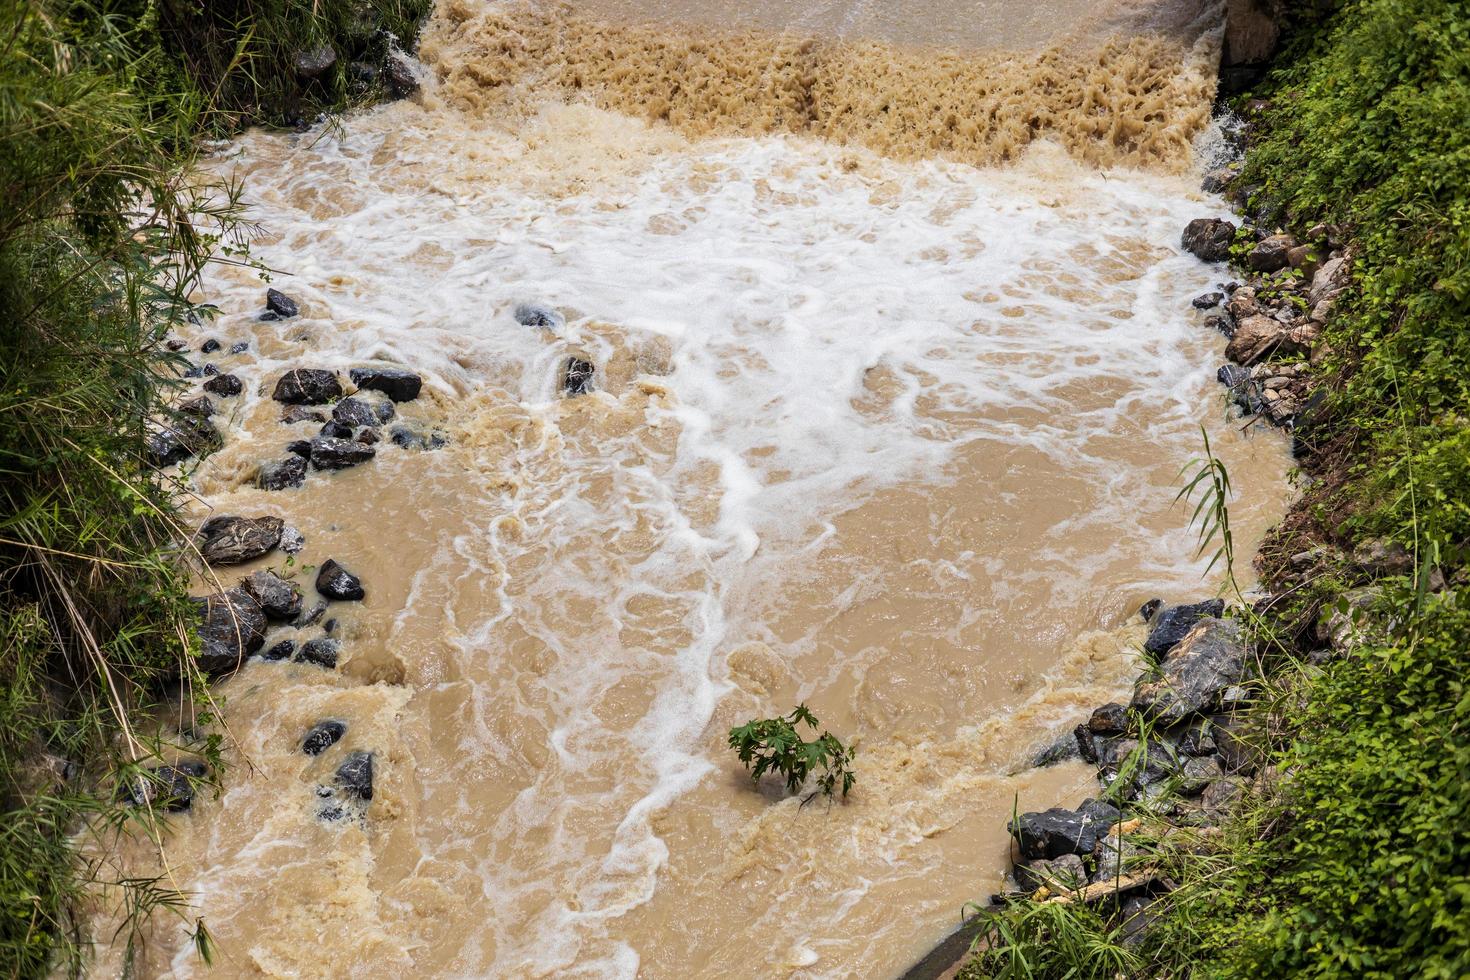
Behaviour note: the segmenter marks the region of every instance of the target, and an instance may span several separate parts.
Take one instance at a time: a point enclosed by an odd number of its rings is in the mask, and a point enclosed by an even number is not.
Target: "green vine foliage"
[[[730,730],[728,743],[749,771],[753,782],[757,782],[770,771],[783,777],[788,792],[794,793],[804,787],[812,773],[817,773],[815,790],[806,798],[806,802],[819,793],[830,798],[839,791],[845,800],[856,780],[851,765],[854,753],[829,732],[823,730],[816,740],[805,741],[796,727],[803,723],[815,732],[821,725],[804,704],[800,704],[787,716],[761,720],[754,720]]]

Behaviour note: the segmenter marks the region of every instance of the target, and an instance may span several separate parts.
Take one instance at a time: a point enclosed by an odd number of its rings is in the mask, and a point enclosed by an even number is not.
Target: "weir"
[[[1206,151],[1220,10],[1192,3],[858,3],[728,5],[679,0],[652,21],[625,3],[529,4],[442,0],[421,42],[421,94],[304,135],[249,132],[208,164],[243,183],[259,232],[252,253],[300,305],[299,317],[259,320],[263,283],[249,267],[214,268],[200,293],[224,313],[187,340],[249,344],[219,364],[247,379],[226,445],[191,476],[205,514],[279,515],[306,537],[303,552],[218,571],[222,579],[269,567],[309,585],[329,557],[363,579],[365,601],[331,606],[338,667],[254,660],[218,687],[237,765],[221,797],[175,819],[167,866],[214,932],[223,962],[206,972],[175,921],[158,918],[142,975],[811,977],[898,976],[1000,882],[1010,812],[1074,800],[1092,781],[1080,764],[1030,770],[1032,756],[1136,675],[1140,604],[1213,592],[1176,489],[1206,430],[1238,489],[1232,517],[1242,554],[1284,507],[1287,455],[1279,437],[1231,424],[1213,378],[1225,341],[1188,304],[1220,275],[1177,247],[1184,223],[1221,204],[1197,192],[1197,155]],[[270,390],[288,369],[400,364],[424,375],[424,395],[397,408],[401,421],[445,439],[437,450],[383,444],[373,462],[273,493],[255,486],[258,464],[316,427],[285,422]],[[729,727],[802,702],[858,751],[852,799],[828,806],[750,784],[724,743]],[[317,790],[353,752],[373,754],[373,798],[360,814],[325,818]],[[561,384],[569,358],[593,364],[592,392],[568,398]],[[301,739],[324,719],[344,724],[338,743],[307,756]],[[115,860],[157,872],[158,851],[140,841]],[[542,327],[517,320],[528,303],[559,313]]]

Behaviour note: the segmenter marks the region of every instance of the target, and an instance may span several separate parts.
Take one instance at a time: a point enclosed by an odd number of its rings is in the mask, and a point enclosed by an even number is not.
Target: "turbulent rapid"
[[[252,132],[218,153],[211,170],[242,181],[257,230],[252,254],[301,305],[300,318],[259,321],[261,279],[247,266],[218,266],[200,290],[223,314],[184,339],[250,343],[218,364],[246,379],[226,446],[191,474],[199,513],[276,514],[304,532],[307,546],[290,567],[279,552],[254,564],[287,573],[336,557],[363,578],[366,602],[332,609],[343,654],[338,668],[253,660],[215,690],[231,740],[223,794],[174,819],[162,855],[217,940],[220,963],[204,969],[178,920],[159,916],[139,964],[145,976],[840,977],[895,976],[957,923],[963,904],[993,892],[1005,867],[1005,815],[1078,796],[1091,777],[1081,766],[1025,767],[1036,751],[1135,675],[1139,603],[1210,590],[1175,490],[1205,426],[1240,492],[1231,517],[1241,541],[1255,539],[1282,506],[1286,460],[1279,439],[1232,426],[1211,380],[1223,342],[1188,307],[1213,272],[1177,248],[1180,227],[1208,208],[1190,171],[1209,117],[1212,10],[1178,5],[976,4],[972,16],[943,4],[814,4],[798,18],[758,5],[720,24],[722,6],[682,0],[653,22],[614,2],[563,7],[442,0],[422,40],[423,92],[304,135]],[[373,463],[272,493],[254,487],[255,467],[315,427],[284,424],[270,388],[286,369],[385,363],[422,372],[426,392],[401,413],[446,443],[432,452],[383,445]],[[724,744],[729,727],[802,702],[859,751],[853,797],[827,806],[752,785]],[[375,793],[360,820],[323,820],[316,790],[351,751],[374,753]],[[323,718],[345,722],[343,740],[317,757],[300,752],[301,737]],[[566,398],[560,382],[570,357],[595,365],[593,392]],[[115,860],[157,874],[160,851],[141,840]],[[548,327],[517,322],[527,303],[558,311]]]

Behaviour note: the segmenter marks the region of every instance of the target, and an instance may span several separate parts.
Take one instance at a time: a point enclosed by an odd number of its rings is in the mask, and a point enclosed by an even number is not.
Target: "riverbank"
[[[0,918],[0,971],[8,976],[79,975],[88,955],[85,921],[97,891],[110,889],[125,910],[117,942],[131,952],[151,913],[187,915],[187,902],[165,875],[117,881],[99,858],[127,833],[157,839],[161,810],[177,810],[219,776],[221,735],[210,727],[215,709],[198,662],[197,611],[188,598],[190,530],[178,513],[180,482],[156,466],[218,445],[219,435],[207,420],[171,408],[187,364],[164,340],[178,324],[206,322],[216,311],[194,302],[192,290],[208,262],[242,260],[240,211],[235,187],[200,187],[194,172],[198,143],[256,123],[293,124],[403,88],[395,44],[409,44],[428,2],[314,3],[312,15],[283,2],[203,6],[122,2],[106,6],[11,0],[3,6],[4,65],[0,117],[0,414],[6,435],[0,447]],[[173,738],[155,734],[150,720],[170,705],[192,711],[201,731],[196,751],[180,758]],[[205,925],[189,916],[190,932],[206,959],[212,949]]]
[[[1207,178],[1246,216],[1241,229],[1205,220],[1185,230],[1184,245],[1205,259],[1228,260],[1247,284],[1230,292],[1216,325],[1230,332],[1233,364],[1220,369],[1237,409],[1292,428],[1303,495],[1255,557],[1261,593],[1233,596],[1229,617],[1200,624],[1138,682],[1132,704],[1101,706],[1076,732],[1081,752],[1098,759],[1102,801],[1074,810],[1020,815],[1012,826],[1019,850],[1014,889],[970,925],[981,939],[962,976],[1457,976],[1470,964],[1464,895],[1470,868],[1463,775],[1470,753],[1463,731],[1462,656],[1470,637],[1466,600],[1467,392],[1461,380],[1470,355],[1465,130],[1461,114],[1470,81],[1462,40],[1470,25],[1452,3],[1345,3],[1288,24],[1290,40],[1266,81],[1234,103],[1244,122],[1244,165]],[[1209,549],[1228,547],[1217,497],[1203,509]],[[1161,732],[1188,694],[1188,725]]]

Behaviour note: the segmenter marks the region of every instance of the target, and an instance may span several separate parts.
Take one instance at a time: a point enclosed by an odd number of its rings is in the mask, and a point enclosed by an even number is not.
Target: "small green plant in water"
[[[815,790],[803,800],[803,806],[819,793],[831,797],[839,787],[844,800],[856,780],[851,764],[855,752],[826,730],[814,741],[805,741],[796,727],[803,723],[815,731],[821,726],[803,702],[787,716],[753,721],[731,729],[728,742],[757,783],[764,774],[773,771],[783,776],[788,790],[794,793],[804,786],[812,773],[820,771]]]

